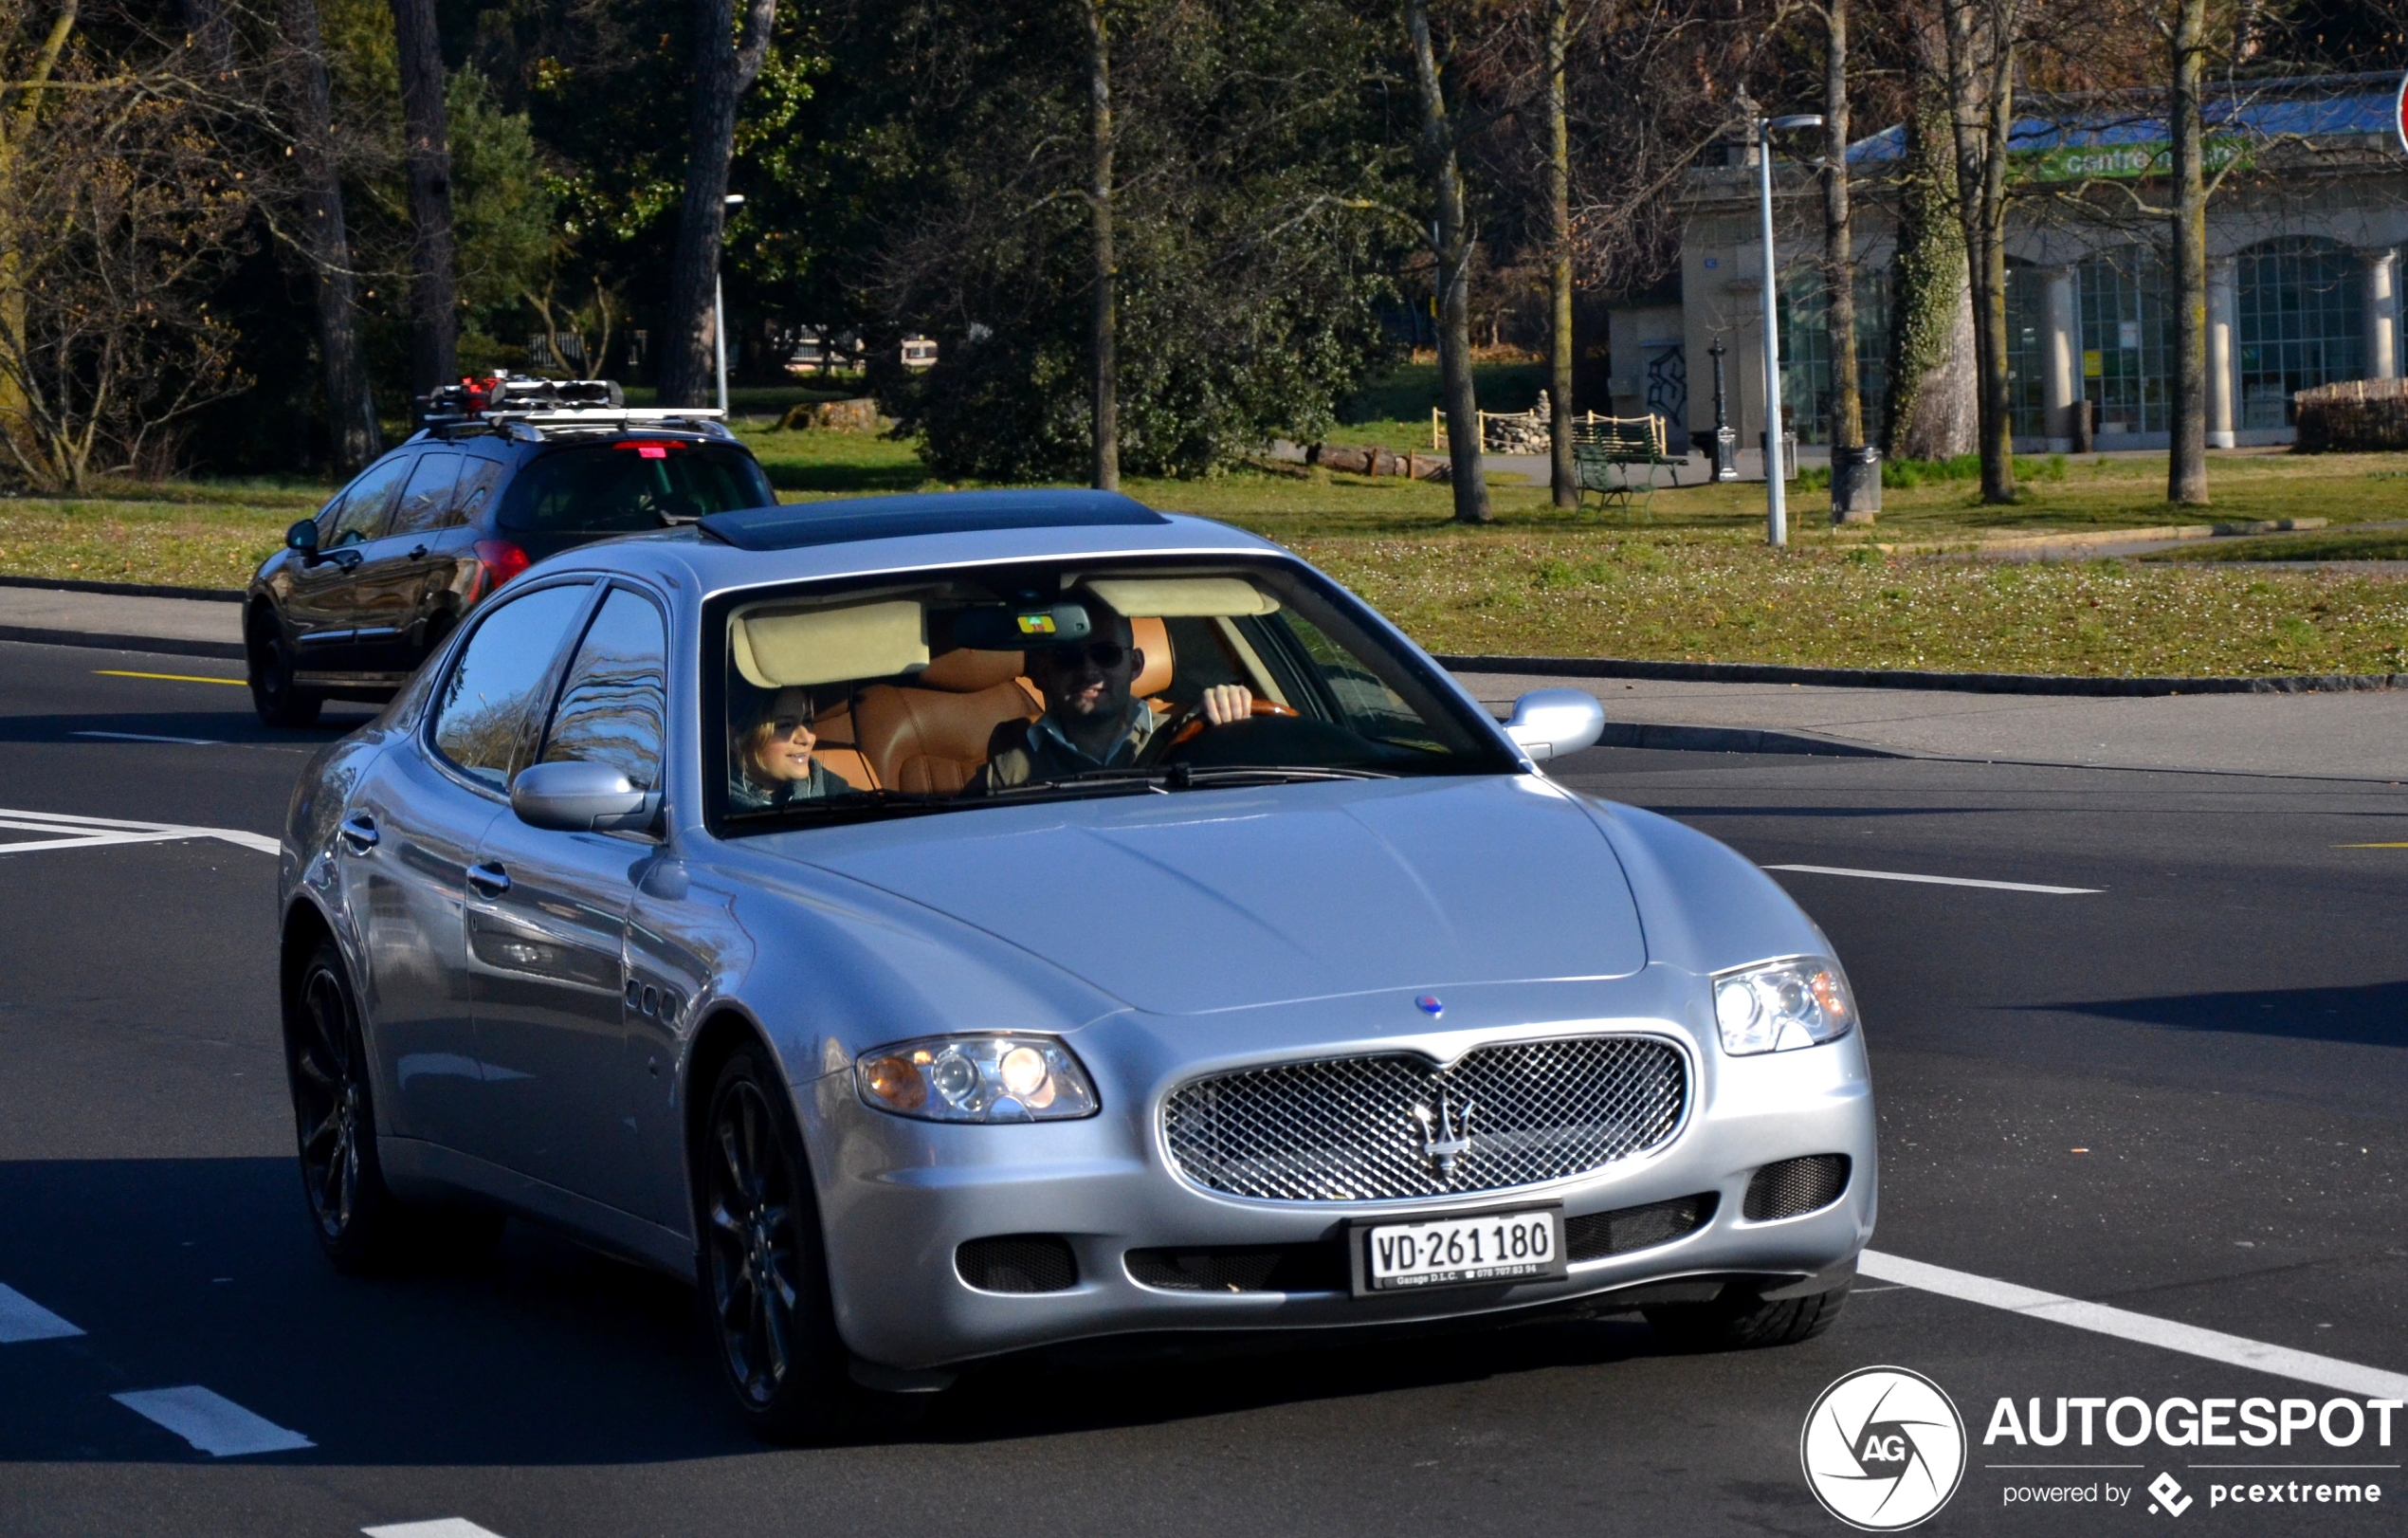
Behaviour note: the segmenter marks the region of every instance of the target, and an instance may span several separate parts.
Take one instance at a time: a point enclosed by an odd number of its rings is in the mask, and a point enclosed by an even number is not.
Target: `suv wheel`
[[[263,609],[252,621],[246,650],[248,682],[257,714],[264,723],[272,727],[295,727],[315,724],[322,708],[323,699],[301,690],[295,685],[292,652],[273,613]]]

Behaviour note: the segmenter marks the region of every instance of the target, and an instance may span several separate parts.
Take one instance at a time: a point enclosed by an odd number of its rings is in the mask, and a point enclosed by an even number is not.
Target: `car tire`
[[[269,727],[300,727],[316,723],[324,701],[295,685],[292,650],[272,613],[263,610],[251,624],[246,650],[248,683],[258,718]]]
[[[817,1444],[861,1429],[874,1418],[876,1397],[849,1377],[849,1357],[835,1327],[819,1218],[806,1157],[783,1080],[755,1050],[737,1051],[718,1071],[697,1150],[698,1295],[709,1348],[741,1417],[756,1437],[777,1445]]]
[[[1669,1346],[1684,1352],[1706,1352],[1793,1346],[1823,1334],[1836,1321],[1850,1291],[1846,1285],[1830,1291],[1795,1298],[1767,1301],[1746,1291],[1707,1304],[1668,1305],[1643,1309],[1645,1319]]]
[[[312,953],[287,1007],[286,1048],[304,1199],[318,1242],[337,1270],[359,1275],[473,1262],[491,1252],[504,1225],[501,1215],[477,1209],[413,1206],[394,1197],[385,1183],[376,1145],[374,1100],[356,1002],[341,957],[333,943],[323,943]]]

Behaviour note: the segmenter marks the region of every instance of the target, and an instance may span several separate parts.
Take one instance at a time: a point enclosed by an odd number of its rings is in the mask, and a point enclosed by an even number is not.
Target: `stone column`
[[[2075,269],[2070,265],[2046,269],[2043,312],[2044,399],[2048,449],[2060,453],[2071,449],[2074,430],[2071,413],[2082,397],[2079,327],[2074,290]]]
[[[2360,252],[2363,265],[2363,373],[2369,378],[2390,378],[2399,376],[2398,320],[2395,288],[2397,251],[2392,247]]]
[[[2229,448],[2236,446],[2235,380],[2236,261],[2231,257],[2210,259],[2207,273],[2207,447]]]

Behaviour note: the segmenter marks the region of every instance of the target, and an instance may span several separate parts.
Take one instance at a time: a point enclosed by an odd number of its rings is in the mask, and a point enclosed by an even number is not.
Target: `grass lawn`
[[[2190,561],[2408,560],[2408,527],[2381,527],[2373,528],[2338,528],[2297,534],[2217,540],[2201,548],[2166,552],[2146,558],[2159,561],[2176,559]]]
[[[1195,482],[1131,481],[1127,490],[1154,506],[1231,521],[1290,545],[1352,586],[1434,650],[2115,674],[2408,671],[2408,579],[2358,572],[2265,571],[2229,560],[2003,564],[1882,554],[1870,541],[1971,539],[1985,530],[2111,527],[2307,516],[2331,519],[2333,530],[2217,544],[2213,553],[2256,546],[2289,558],[2408,555],[2408,530],[2347,530],[2344,524],[2408,520],[2408,478],[2394,456],[2241,453],[2212,455],[2213,510],[2170,509],[2162,501],[2163,458],[2075,461],[2058,473],[2037,461],[2017,504],[1983,509],[1967,482],[1888,489],[1881,524],[1870,531],[1831,532],[1825,493],[1800,488],[1791,498],[1795,544],[1779,553],[1762,545],[1762,486],[1741,484],[1659,491],[1647,522],[1554,509],[1542,486],[1491,484],[1497,522],[1482,529],[1453,526],[1446,486],[1288,467],[1249,469]],[[0,573],[234,587],[331,488],[287,483],[213,481],[120,488],[84,499],[0,498]],[[863,435],[747,428],[742,430],[787,500],[939,489],[906,445]]]

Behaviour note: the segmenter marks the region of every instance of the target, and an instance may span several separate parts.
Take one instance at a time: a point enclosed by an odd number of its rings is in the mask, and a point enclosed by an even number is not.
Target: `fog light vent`
[[[1644,1205],[1567,1218],[1565,1225],[1566,1254],[1569,1261],[1594,1260],[1659,1245],[1688,1235],[1710,1220],[1718,1205],[1718,1197],[1712,1192]]]
[[[981,1238],[965,1242],[957,1249],[957,1269],[963,1282],[981,1291],[1010,1293],[1030,1293],[1069,1290],[1077,1280],[1076,1262],[1069,1245],[1060,1236],[1046,1235],[1019,1235]]]
[[[1852,1165],[1848,1155],[1827,1154],[1782,1161],[1759,1169],[1751,1181],[1743,1200],[1743,1217],[1751,1222],[1797,1217],[1824,1208],[1835,1201],[1847,1187]]]

